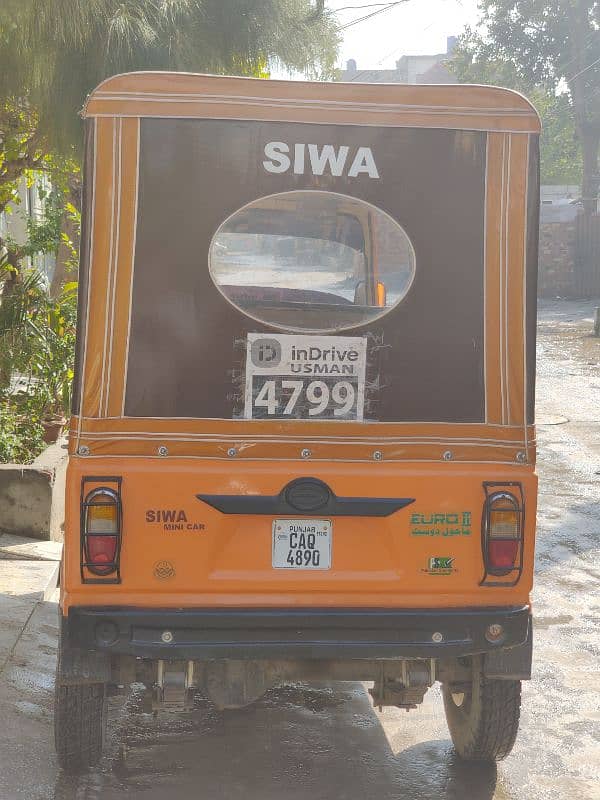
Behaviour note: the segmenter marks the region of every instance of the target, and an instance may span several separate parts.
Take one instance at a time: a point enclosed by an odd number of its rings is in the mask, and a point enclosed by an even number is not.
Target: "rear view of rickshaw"
[[[300,83],[162,73],[139,73],[110,78],[91,95],[86,106],[85,200],[76,381],[71,429],[56,705],[56,744],[61,766],[72,770],[96,763],[102,752],[106,697],[136,682],[144,684],[153,709],[188,709],[199,691],[223,709],[244,706],[285,681],[326,679],[373,681],[373,703],[414,709],[434,682],[441,681],[448,724],[456,750],[464,759],[497,760],[509,754],[518,730],[521,680],[530,678],[532,644],[530,609],[537,491],[533,418],[538,189],[538,117],[521,95],[491,87]]]

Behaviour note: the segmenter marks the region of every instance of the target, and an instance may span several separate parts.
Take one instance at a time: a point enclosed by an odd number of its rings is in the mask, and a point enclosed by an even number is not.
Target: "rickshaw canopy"
[[[494,87],[290,82],[170,73],[132,73],[107,79],[86,102],[86,176],[80,281],[80,325],[70,449],[74,454],[178,457],[298,460],[306,450],[313,460],[534,463],[534,398],[539,119],[533,107],[518,93]]]

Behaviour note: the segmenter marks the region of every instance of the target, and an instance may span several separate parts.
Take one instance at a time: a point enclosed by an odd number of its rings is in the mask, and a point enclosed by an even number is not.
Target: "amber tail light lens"
[[[92,489],[82,501],[82,577],[86,571],[102,578],[112,578],[116,573],[119,580],[119,561],[121,545],[121,531],[122,516],[120,491],[105,486]]]
[[[524,508],[522,491],[519,484],[511,485],[511,490],[501,488],[497,485],[484,485],[486,493],[482,522],[482,543],[485,571],[483,583],[490,577],[510,576],[513,583],[517,581],[522,570],[523,550],[523,530]]]

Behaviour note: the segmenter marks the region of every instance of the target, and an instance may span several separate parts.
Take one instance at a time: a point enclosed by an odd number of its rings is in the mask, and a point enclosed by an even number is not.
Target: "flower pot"
[[[56,442],[61,435],[66,421],[64,417],[56,417],[58,418],[43,419],[42,423],[44,430],[43,439],[46,444],[52,444]]]

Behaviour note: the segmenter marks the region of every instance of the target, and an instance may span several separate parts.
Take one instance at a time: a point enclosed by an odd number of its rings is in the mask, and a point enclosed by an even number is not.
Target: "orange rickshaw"
[[[110,77],[93,92],[85,105],[85,175],[77,359],[69,449],[64,558],[61,577],[61,634],[56,689],[56,744],[60,765],[69,770],[97,763],[102,751],[107,696],[142,683],[154,710],[190,709],[195,692],[202,692],[222,710],[247,705],[271,687],[295,680],[371,680],[374,705],[415,709],[434,682],[440,681],[453,745],[463,759],[497,760],[509,754],[518,730],[521,680],[531,678],[531,597],[536,509],[534,402],[539,118],[520,94],[495,87],[293,82],[149,72]]]

